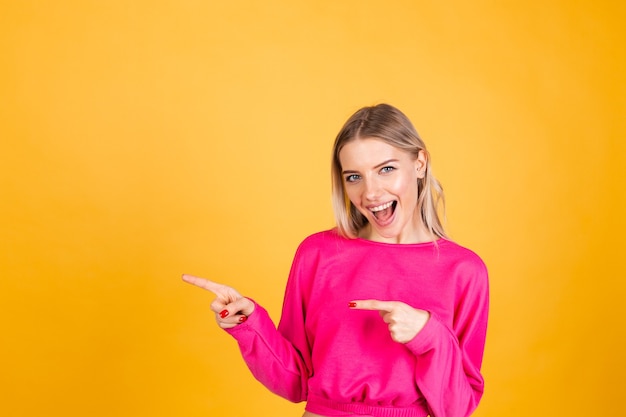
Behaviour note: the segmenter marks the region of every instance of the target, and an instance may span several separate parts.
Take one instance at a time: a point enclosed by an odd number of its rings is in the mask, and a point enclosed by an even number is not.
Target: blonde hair
[[[409,119],[399,109],[387,104],[380,104],[375,106],[361,108],[348,119],[336,137],[333,148],[331,171],[332,185],[332,202],[338,230],[343,237],[354,238],[358,236],[360,230],[367,225],[367,220],[354,206],[347,197],[339,156],[340,151],[350,141],[361,138],[375,138],[406,152],[417,158],[420,151],[426,158],[426,169],[424,178],[419,178],[417,183],[418,191],[417,209],[420,213],[423,222],[430,234],[434,237],[448,238],[439,214],[439,207],[445,217],[445,201],[442,186],[432,173],[430,156],[423,141]]]

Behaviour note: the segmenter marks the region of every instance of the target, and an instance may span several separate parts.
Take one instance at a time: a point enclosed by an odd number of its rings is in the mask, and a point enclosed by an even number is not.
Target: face
[[[353,139],[343,147],[339,154],[345,190],[351,202],[362,215],[370,222],[361,232],[361,237],[371,240],[392,243],[418,243],[432,240],[427,232],[417,208],[418,193],[417,188],[418,179],[424,177],[426,168],[426,157],[421,151],[416,159],[409,153],[375,138]]]

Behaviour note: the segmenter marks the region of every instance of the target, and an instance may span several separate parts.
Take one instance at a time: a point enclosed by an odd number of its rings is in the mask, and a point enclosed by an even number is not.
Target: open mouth
[[[394,212],[397,205],[397,201],[393,201],[389,202],[376,207],[370,209],[370,210],[374,216],[379,222],[384,223],[392,217]]]

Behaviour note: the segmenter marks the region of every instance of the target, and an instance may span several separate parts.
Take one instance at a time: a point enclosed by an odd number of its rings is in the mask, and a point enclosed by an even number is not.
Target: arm
[[[303,282],[311,282],[315,267],[307,262],[307,256],[303,256],[303,249],[299,247],[292,264],[285,292],[280,323],[277,330],[267,312],[255,303],[255,313],[244,323],[227,331],[236,338],[245,361],[255,377],[273,392],[293,402],[305,401],[307,396],[308,379],[313,372],[309,345],[305,330],[306,312],[306,294],[310,291]]]
[[[310,372],[310,363],[306,363],[299,351],[282,334],[278,332],[267,312],[264,308],[255,303],[254,313],[250,315],[247,321],[235,327],[225,330],[237,340],[243,358],[254,377],[270,390],[276,394],[293,402],[299,402],[306,399],[306,392],[307,382]]]
[[[237,340],[244,360],[254,376],[258,380],[271,391],[293,402],[305,401],[307,394],[307,381],[312,372],[309,348],[305,332],[305,315],[298,276],[303,269],[301,257],[296,256],[293,263],[285,296],[281,323],[278,331],[266,310],[251,299],[243,297],[232,288],[204,279],[186,275],[182,278],[187,282],[213,292],[217,297],[210,306],[215,313],[218,324]]]
[[[455,303],[452,329],[434,314],[418,309],[399,301],[357,300],[350,302],[349,306],[354,309],[379,311],[383,321],[387,323],[391,337],[394,341],[404,344],[416,357],[415,381],[427,401],[432,417],[456,417],[469,416],[477,406],[483,392],[483,379],[480,372],[485,340],[488,309],[488,296],[487,273],[482,262],[479,268],[474,268],[455,292]]]
[[[487,271],[482,264],[482,268],[474,272],[458,295],[452,329],[435,315],[432,315],[422,330],[406,346],[417,356],[416,371],[416,382],[426,399],[432,415],[436,417],[453,417],[468,416],[475,410],[483,394],[484,382],[480,372],[485,344],[488,310],[488,294]]]

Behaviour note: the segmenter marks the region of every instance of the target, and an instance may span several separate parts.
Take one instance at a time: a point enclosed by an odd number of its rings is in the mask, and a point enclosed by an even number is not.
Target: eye
[[[383,173],[383,174],[393,172],[391,171],[395,170],[395,167],[390,166],[386,166],[382,168],[380,172]]]
[[[356,174],[351,174],[347,176],[346,175],[345,180],[347,182],[354,182],[360,179],[360,176]]]

